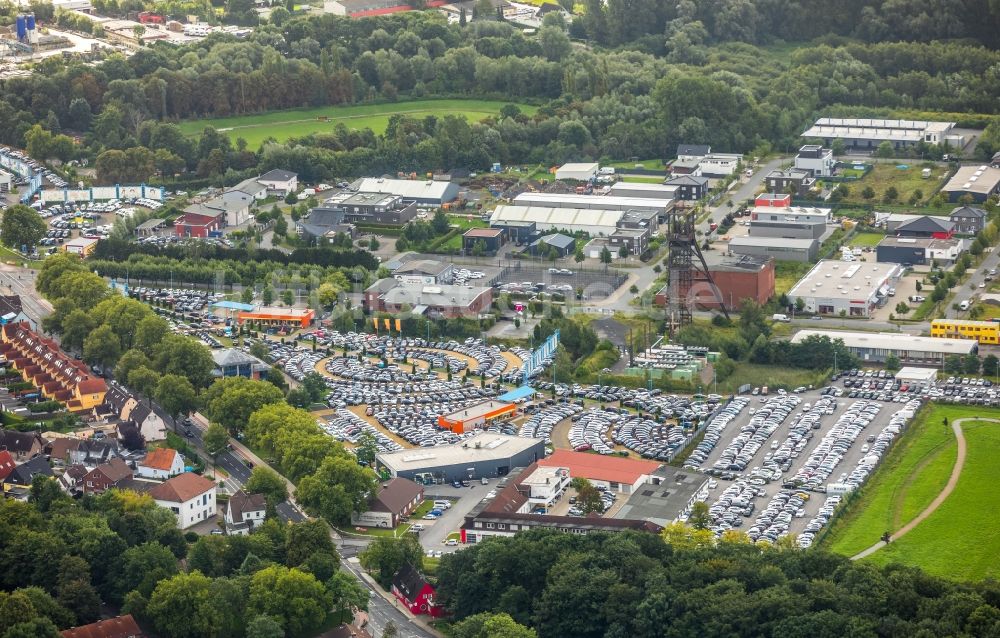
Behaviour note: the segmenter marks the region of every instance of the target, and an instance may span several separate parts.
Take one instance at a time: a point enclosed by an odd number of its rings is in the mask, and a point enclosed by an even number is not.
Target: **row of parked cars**
[[[693,432],[693,428],[686,428],[678,424],[661,423],[647,418],[632,417],[615,425],[612,436],[613,441],[638,453],[643,457],[665,461],[670,461],[673,457],[688,441]]]
[[[351,411],[344,409],[339,409],[336,413],[323,419],[320,423],[321,428],[328,434],[339,441],[357,444],[363,434],[372,436],[380,453],[394,452],[402,449],[402,446]]]
[[[750,397],[736,397],[727,404],[709,420],[705,428],[702,440],[689,455],[684,464],[685,468],[691,470],[701,470],[701,464],[705,462],[716,447],[721,441],[726,427],[742,413],[750,403]],[[735,475],[727,471],[724,477],[735,478]]]

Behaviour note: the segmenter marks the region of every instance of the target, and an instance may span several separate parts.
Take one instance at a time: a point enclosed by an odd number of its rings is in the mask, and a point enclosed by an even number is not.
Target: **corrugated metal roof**
[[[813,335],[826,336],[832,339],[842,339],[847,348],[863,348],[928,352],[936,353],[944,355],[956,354],[961,355],[972,353],[977,345],[975,340],[951,339],[915,336],[899,333],[873,333],[827,330],[800,330],[791,339],[791,343],[798,343]]]
[[[603,229],[607,233],[613,232],[622,216],[624,211],[615,211],[595,209],[559,208],[535,206],[503,205],[497,207],[491,218],[492,223],[511,221],[527,221],[550,227],[574,230],[586,227]]]

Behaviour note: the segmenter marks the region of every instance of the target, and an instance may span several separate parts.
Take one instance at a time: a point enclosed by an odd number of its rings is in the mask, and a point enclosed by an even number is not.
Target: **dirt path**
[[[951,424],[957,443],[957,457],[947,484],[931,503],[912,520],[890,536],[890,541],[898,540],[934,513],[943,502],[951,495],[957,484],[966,459],[967,445],[961,426],[967,421],[982,421],[996,423],[1000,423],[998,419],[983,419],[972,417],[954,420]],[[886,545],[884,541],[880,541],[850,558],[854,561],[867,557]]]

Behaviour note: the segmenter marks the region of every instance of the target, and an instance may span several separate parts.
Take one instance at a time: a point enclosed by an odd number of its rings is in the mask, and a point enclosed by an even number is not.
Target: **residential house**
[[[95,414],[120,419],[126,422],[132,422],[138,427],[143,438],[148,442],[165,440],[166,436],[166,425],[163,419],[144,402],[116,382],[112,382],[105,397],[104,404],[95,410]]]
[[[107,463],[112,459],[121,456],[117,441],[107,439],[97,440],[92,438],[81,440],[75,449],[70,449],[68,462],[71,464],[82,464],[90,466]]]
[[[69,465],[59,477],[58,480],[63,491],[71,495],[78,494],[82,494],[84,477],[87,475],[88,471],[84,465]]]
[[[0,295],[0,325],[23,322],[28,324],[32,330],[37,330],[37,323],[24,312],[20,296],[16,295]]]
[[[987,213],[984,209],[968,206],[961,206],[953,209],[950,214],[949,219],[955,224],[954,233],[974,235],[982,231],[985,226],[987,219]]]
[[[75,437],[66,436],[68,437],[59,437],[54,439],[46,445],[46,451],[49,457],[50,462],[57,466],[62,466],[69,463],[70,456],[70,452],[78,450],[80,444],[83,440]]]
[[[695,160],[700,161],[702,158],[711,153],[711,148],[709,145],[689,144],[679,144],[676,153],[677,159],[686,161]]]
[[[619,228],[613,234],[608,237],[609,242],[612,247],[611,250],[618,252],[623,247],[632,255],[639,255],[646,251],[651,234],[649,228],[639,228],[635,229],[623,228]]]
[[[90,494],[99,494],[112,488],[120,486],[122,482],[131,479],[133,475],[132,469],[120,458],[113,458],[107,463],[99,465],[87,472],[82,481],[83,492]]]
[[[5,482],[15,485],[26,486],[30,486],[34,477],[38,475],[52,477],[53,473],[51,468],[44,456],[37,456],[17,466],[6,478]]]
[[[268,195],[284,198],[289,193],[294,193],[298,188],[297,174],[292,172],[280,169],[273,169],[258,177],[256,181],[262,184],[266,187]]]
[[[828,177],[833,175],[835,169],[836,163],[831,149],[825,148],[820,145],[807,144],[802,146],[799,151],[794,160],[794,168],[807,173],[813,177]]]
[[[367,511],[363,512],[353,512],[351,518],[352,524],[369,527],[393,528],[397,526],[403,517],[407,516],[418,507],[424,498],[424,488],[409,479],[397,477],[382,485],[378,493],[372,500]]]
[[[227,528],[227,533],[231,535],[247,535],[255,527],[263,523],[266,515],[266,497],[262,494],[248,494],[241,489],[231,496],[224,511],[224,517]]]
[[[320,209],[340,211],[343,215],[344,222],[351,224],[379,224],[402,225],[412,220],[418,213],[416,200],[406,199],[402,196],[383,192],[362,192],[342,191],[326,199]]]
[[[694,201],[699,200],[705,197],[708,192],[708,178],[700,176],[690,175],[682,175],[673,178],[665,182],[667,186],[677,186],[676,194],[677,200]]]
[[[21,374],[23,379],[35,385],[46,398],[64,403],[70,412],[86,412],[103,402],[107,389],[106,381],[93,375],[85,364],[63,352],[54,340],[36,334],[26,322],[5,324],[0,329],[0,354]]]
[[[168,448],[157,448],[150,451],[143,460],[138,462],[136,468],[138,476],[142,478],[164,480],[184,472],[184,465],[182,455],[174,449]]]
[[[816,180],[806,171],[794,168],[785,170],[774,170],[767,174],[765,178],[765,183],[766,187],[770,193],[790,193],[797,196],[806,195],[815,184]]]
[[[308,241],[319,244],[330,243],[341,233],[349,237],[354,237],[355,226],[345,222],[345,214],[342,208],[331,208],[324,205],[311,209],[305,217],[296,222],[296,231],[299,236]]]
[[[60,631],[62,638],[146,638],[148,634],[144,633],[130,614],[113,618],[100,620],[90,624]]]
[[[10,474],[14,469],[16,465],[12,454],[7,450],[0,450],[0,483],[2,483]]]
[[[176,515],[178,527],[183,530],[201,522],[212,519],[216,514],[216,485],[213,481],[193,473],[185,472],[154,487],[149,492],[158,505],[169,509]]]
[[[443,608],[435,604],[434,598],[435,592],[424,576],[419,573],[411,564],[407,563],[393,576],[391,590],[393,594],[413,615],[429,615],[436,618],[442,616],[444,612]]]
[[[0,429],[0,450],[4,450],[8,451],[12,454],[15,461],[20,463],[39,455],[43,452],[46,444],[45,440],[36,432],[21,432],[13,430]]]

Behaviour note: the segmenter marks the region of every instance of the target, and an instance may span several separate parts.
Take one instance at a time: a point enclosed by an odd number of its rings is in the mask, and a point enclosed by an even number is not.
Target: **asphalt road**
[[[978,288],[978,284],[984,281],[984,277],[987,271],[992,268],[1000,268],[1000,252],[993,248],[991,248],[989,253],[978,268],[964,284],[956,287],[956,293],[946,309],[945,314],[946,318],[958,318],[967,315],[965,311],[956,310],[951,306],[960,304],[964,301],[970,300],[975,296],[986,291],[986,288]],[[970,283],[976,286],[975,290],[969,288]]]
[[[2,265],[0,269],[0,291],[9,294],[17,295],[21,298],[22,307],[26,315],[40,325],[41,319],[52,312],[52,306],[40,296],[34,289],[34,279],[37,271],[21,269],[17,267]]]
[[[398,607],[394,598],[391,602],[383,597],[368,580],[361,575],[360,567],[356,561],[344,560],[342,565],[369,590],[368,615],[368,624],[366,628],[374,638],[381,638],[387,625],[390,621],[396,626],[398,638],[437,638],[436,636],[411,620]]]

